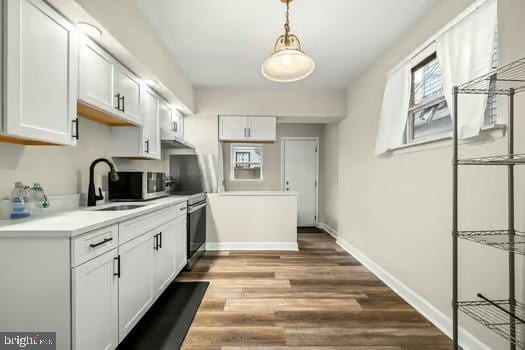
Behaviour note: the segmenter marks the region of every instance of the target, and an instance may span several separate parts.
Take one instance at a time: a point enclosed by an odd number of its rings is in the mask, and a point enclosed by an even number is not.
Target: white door
[[[137,124],[140,124],[141,120],[140,106],[141,88],[139,81],[132,73],[122,66],[119,65],[116,70],[116,79],[115,77],[117,96],[118,99],[117,104],[125,119],[129,120]]]
[[[187,263],[187,218],[186,214],[181,216],[176,219],[176,229],[175,236],[176,234],[175,264],[176,274],[183,270]]]
[[[118,278],[116,274],[116,268],[117,248],[77,267],[72,269],[72,314],[73,350],[89,350],[98,349],[111,350],[116,348],[119,342],[118,335]]]
[[[154,254],[155,240],[151,231],[119,247],[121,269],[119,283],[119,339],[121,342],[124,338],[141,318],[153,303],[155,297],[154,288]]]
[[[155,248],[156,251],[155,256],[155,294],[160,295],[168,285],[172,282],[175,277],[175,258],[177,239],[176,235],[177,225],[176,219],[169,222],[156,229],[157,233],[154,233],[156,237]]]
[[[158,103],[157,98],[152,90],[145,88],[143,90],[141,102],[141,109],[143,117],[143,127],[142,131],[143,135],[142,145],[143,149],[143,156],[147,158],[156,159],[160,159],[160,130],[159,126]]]
[[[249,139],[256,141],[275,141],[276,137],[276,118],[272,117],[249,117],[248,135]]]
[[[298,226],[314,226],[317,222],[317,194],[318,140],[315,138],[300,138],[296,139],[290,138],[282,138],[283,191],[294,191],[299,193],[298,202]]]
[[[5,116],[5,132],[11,135],[57,144],[68,145],[76,144],[73,131],[76,118],[78,62],[78,40],[75,27],[42,0],[6,0],[6,32],[4,37],[7,45],[5,65],[5,102],[7,106]]]
[[[220,140],[229,141],[242,141],[248,139],[248,118],[244,117],[233,117],[222,116],[220,119]]]
[[[114,84],[115,72],[115,60],[101,48],[88,40],[85,44],[81,45],[79,52],[79,100],[110,113],[118,113],[115,97],[115,88]]]

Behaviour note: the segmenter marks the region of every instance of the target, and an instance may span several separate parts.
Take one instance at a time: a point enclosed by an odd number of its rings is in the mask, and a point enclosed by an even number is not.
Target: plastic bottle
[[[38,208],[47,208],[49,207],[49,203],[46,195],[44,190],[39,183],[35,183],[32,188],[28,190],[28,194],[31,202],[32,201]]]
[[[28,203],[28,195],[24,186],[21,182],[16,182],[11,197],[12,209],[10,217],[13,219],[17,219],[29,217],[30,215]]]

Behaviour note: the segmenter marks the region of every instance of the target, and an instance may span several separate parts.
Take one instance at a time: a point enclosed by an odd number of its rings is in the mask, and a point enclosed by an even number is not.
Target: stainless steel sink
[[[123,211],[135,209],[140,208],[146,206],[144,205],[114,205],[116,206],[112,206],[100,209],[94,210],[97,211]]]

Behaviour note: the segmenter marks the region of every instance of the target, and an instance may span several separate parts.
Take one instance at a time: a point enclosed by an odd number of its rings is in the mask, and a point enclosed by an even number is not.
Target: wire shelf
[[[510,312],[510,302],[507,300],[498,300],[484,301],[466,301],[457,303],[458,309],[471,318],[490,329],[504,338],[517,346],[521,349],[525,349],[525,322],[522,321],[525,319],[525,305],[521,303],[517,302],[513,313]],[[511,332],[510,317],[514,318],[516,327],[514,332]]]
[[[514,238],[514,244],[512,250],[509,241],[509,230],[486,230],[484,231],[458,231],[458,237],[463,239],[482,244],[499,249],[513,252],[521,255],[525,255],[525,233],[520,231],[515,231]]]
[[[463,84],[458,87],[458,93],[463,94],[486,94],[509,95],[512,88],[516,93],[525,91],[525,58],[523,58],[500,68],[496,69],[485,75]]]
[[[525,164],[525,154],[514,154],[510,155],[503,155],[483,157],[475,158],[459,159],[457,164],[460,165],[512,165]]]

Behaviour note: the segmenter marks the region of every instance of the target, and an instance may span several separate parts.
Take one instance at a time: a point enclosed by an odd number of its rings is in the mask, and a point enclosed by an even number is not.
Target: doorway
[[[283,137],[281,140],[281,187],[283,191],[293,191],[299,193],[298,200],[298,226],[303,227],[316,226],[318,219],[318,205],[319,161],[319,137]]]

